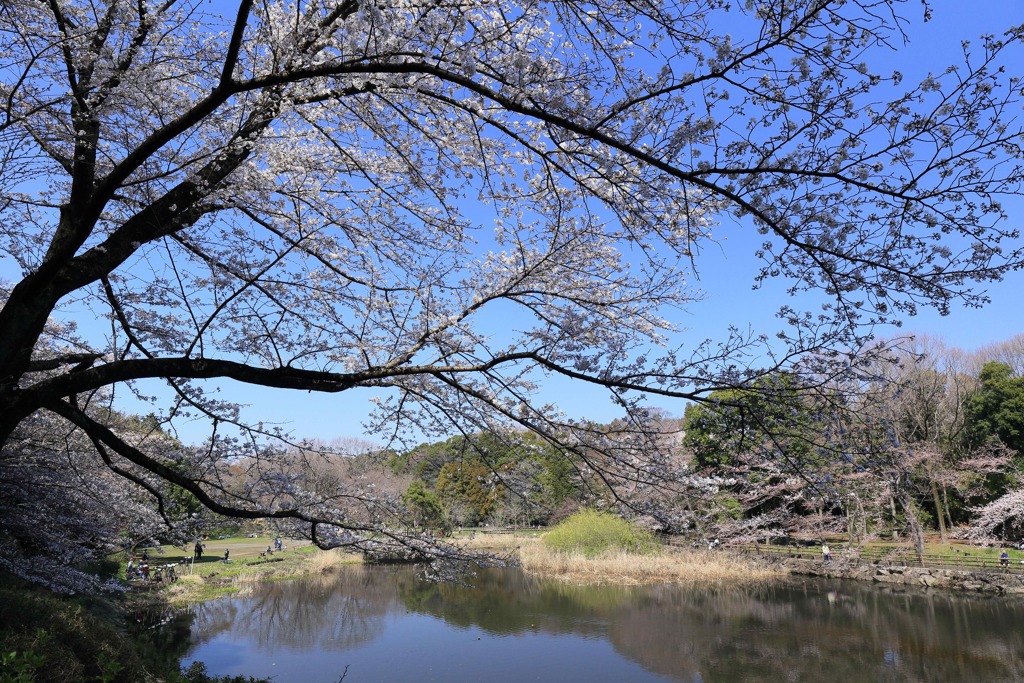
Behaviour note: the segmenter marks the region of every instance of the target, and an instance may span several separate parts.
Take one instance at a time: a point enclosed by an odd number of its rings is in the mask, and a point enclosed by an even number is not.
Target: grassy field
[[[231,537],[204,541],[204,554],[200,560],[193,562],[192,545],[183,548],[170,546],[147,549],[151,571],[156,568],[174,564],[178,579],[175,583],[131,582],[137,593],[142,594],[158,589],[161,597],[175,603],[195,602],[235,594],[260,581],[288,579],[323,572],[336,565],[362,562],[361,556],[343,552],[339,550],[323,551],[313,546],[307,541],[284,540],[284,550],[267,553],[267,548],[273,546],[273,537]],[[124,576],[128,556],[123,555],[120,576]],[[229,562],[224,562],[224,551],[229,551]],[[139,549],[135,557],[140,557],[143,549]]]
[[[246,537],[215,538],[203,542],[204,548],[203,558],[194,564],[194,570],[199,573],[207,573],[217,566],[223,566],[224,551],[229,551],[229,561],[263,559],[286,554],[290,551],[310,546],[309,540],[284,540],[284,553],[274,553],[262,558],[263,553],[273,546],[273,537],[269,536]],[[143,550],[148,551],[150,563],[155,565],[168,564],[187,564],[191,569],[193,557],[193,548],[191,544],[183,548],[174,546],[161,546],[154,548],[139,548],[135,553],[136,557],[141,556]]]

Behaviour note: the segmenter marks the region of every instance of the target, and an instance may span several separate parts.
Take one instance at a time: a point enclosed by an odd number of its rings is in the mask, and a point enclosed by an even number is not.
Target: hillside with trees
[[[780,534],[848,534],[853,541],[882,536],[909,537],[919,541],[923,530],[938,532],[943,540],[954,537],[994,542],[1019,542],[1024,536],[1020,504],[1024,456],[1020,439],[1024,402],[1024,378],[1019,373],[1022,336],[967,353],[930,338],[902,339],[888,362],[880,362],[863,375],[855,388],[835,386],[831,400],[811,401],[788,390],[786,376],[773,383],[754,382],[748,391],[720,393],[717,402],[690,406],[684,420],[685,442],[697,470],[731,480],[722,495],[736,513],[736,520],[722,529],[729,534],[754,538]]]

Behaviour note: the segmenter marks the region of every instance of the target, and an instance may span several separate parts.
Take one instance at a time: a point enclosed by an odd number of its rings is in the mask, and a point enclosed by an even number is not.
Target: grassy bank
[[[655,547],[640,553],[613,548],[595,555],[556,549],[541,541],[543,535],[535,530],[511,534],[476,533],[451,540],[469,550],[505,555],[519,559],[525,572],[581,584],[592,583],[639,584],[666,583],[735,584],[765,582],[781,576],[780,572],[727,552]],[[143,602],[151,598],[176,604],[184,604],[245,593],[258,582],[290,579],[319,574],[339,565],[362,563],[361,556],[336,550],[322,551],[312,546],[288,542],[284,551],[265,555],[268,539],[233,538],[210,541],[203,559],[193,564],[181,549],[168,548],[161,554],[150,553],[153,564],[177,564],[178,581],[163,586],[137,585],[136,599]],[[224,550],[229,550],[230,561],[226,563],[221,560]]]
[[[1024,552],[1010,547],[997,545],[987,546],[974,545],[961,541],[942,543],[936,538],[925,543],[923,557],[919,559],[914,546],[906,541],[871,540],[850,550],[845,538],[825,538],[834,558],[864,563],[876,563],[913,566],[952,567],[970,571],[1002,568],[1000,555],[1005,549],[1008,554],[1008,564],[1011,570],[1024,571]],[[758,544],[744,547],[746,550],[778,557],[792,557],[808,559],[820,559],[820,540],[801,540],[800,544],[778,545]]]
[[[56,595],[38,587],[26,584],[13,576],[0,572],[0,681],[68,683],[101,680],[117,681],[146,680],[146,668],[138,652],[124,635],[123,622],[111,604],[90,597],[70,598]]]
[[[191,548],[157,547],[145,549],[152,573],[159,567],[166,576],[171,565],[180,578],[176,581],[132,581],[128,594],[59,596],[0,571],[0,682],[65,683],[159,681],[182,683],[256,683],[255,678],[208,676],[199,662],[185,671],[178,667],[183,650],[170,647],[181,645],[162,630],[154,631],[147,615],[165,615],[167,604],[182,604],[242,593],[258,582],[318,574],[340,564],[361,562],[360,556],[333,551],[324,552],[305,543],[286,541],[285,550],[266,554],[267,547],[273,545],[273,538],[233,538],[211,540],[206,545],[206,551],[201,561],[192,562]],[[123,579],[128,557],[122,553],[101,564],[106,571],[118,572]],[[226,550],[230,561],[223,561]]]
[[[362,563],[361,556],[336,550],[323,551],[305,542],[287,541],[283,551],[266,554],[267,547],[272,545],[272,538],[228,538],[208,541],[203,559],[195,562],[181,548],[165,548],[160,551],[151,549],[149,554],[151,566],[175,565],[178,580],[170,584],[134,583],[136,601],[146,602],[150,597],[175,604],[197,602],[237,594],[262,581],[284,580],[321,573],[336,565]],[[223,562],[224,550],[229,551],[229,561]]]

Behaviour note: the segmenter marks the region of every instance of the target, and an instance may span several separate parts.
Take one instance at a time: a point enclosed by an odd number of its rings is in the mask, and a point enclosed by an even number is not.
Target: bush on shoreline
[[[4,576],[0,590],[0,681],[25,681],[70,683],[76,681],[132,681],[145,680],[145,668],[138,654],[118,627],[116,610],[95,603],[90,610],[83,601],[57,596]]]
[[[646,555],[655,551],[659,547],[651,534],[612,514],[588,509],[584,509],[573,514],[542,537],[543,544],[551,550],[567,554],[579,554],[592,559],[611,551],[622,551],[633,554]]]
[[[166,642],[161,645],[159,661],[153,660],[153,645],[129,633],[123,606],[113,600],[87,596],[78,598],[56,595],[36,586],[29,585],[7,574],[0,573],[0,683],[138,683],[142,681],[165,681],[169,683],[262,683],[256,678],[209,676],[201,664],[182,670],[177,667],[181,653],[165,652]]]

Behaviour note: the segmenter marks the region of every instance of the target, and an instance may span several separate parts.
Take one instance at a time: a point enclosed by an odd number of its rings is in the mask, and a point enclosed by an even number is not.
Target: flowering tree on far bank
[[[331,394],[366,388],[381,392],[372,427],[383,438],[426,437],[516,428],[538,432],[610,491],[674,486],[674,462],[650,434],[646,395],[702,401],[711,391],[744,387],[783,368],[795,378],[837,377],[859,362],[851,355],[871,326],[929,306],[984,302],[971,285],[998,278],[1022,262],[1015,232],[1003,227],[1002,200],[1020,190],[1019,80],[1011,71],[1021,29],[972,43],[958,67],[915,84],[873,69],[868,58],[902,35],[897,2],[802,0],[729,5],[708,1],[431,3],[369,0],[241,1],[212,5],[194,0],[9,0],[0,7],[0,245],[8,274],[0,317],[0,478],[37,450],[35,425],[54,423],[89,445],[111,471],[157,499],[167,481],[221,515],[290,520],[322,547],[396,542],[443,555],[448,551],[400,529],[404,511],[398,500],[350,485],[330,491],[303,488],[283,434],[241,419],[238,409],[207,391],[219,381]],[[674,321],[699,295],[686,285],[715,237],[717,219],[760,233],[754,284],[782,277],[794,293],[816,292],[805,308],[798,297],[781,309],[777,339],[737,333],[723,340],[681,340]],[[180,419],[207,420],[210,436],[180,463],[131,439],[109,416],[120,392],[149,398],[151,381],[165,382],[167,398],[152,411],[168,430]],[[610,394],[626,415],[615,438],[587,423],[573,422],[538,398],[537,384],[553,374]],[[3,552],[15,562],[31,540],[5,515]],[[223,465],[252,462],[244,488],[228,485]]]

